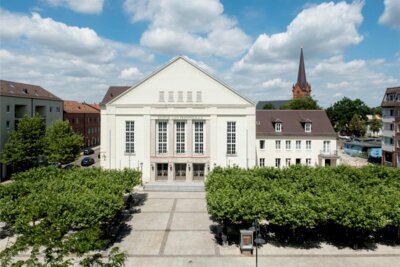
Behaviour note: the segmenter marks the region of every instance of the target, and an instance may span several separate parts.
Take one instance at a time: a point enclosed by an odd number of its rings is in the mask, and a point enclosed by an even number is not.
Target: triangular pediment
[[[184,106],[203,105],[201,106],[228,105],[253,106],[255,105],[252,101],[241,95],[184,57],[177,57],[169,63],[135,85],[114,99],[110,101],[107,105],[152,105]]]

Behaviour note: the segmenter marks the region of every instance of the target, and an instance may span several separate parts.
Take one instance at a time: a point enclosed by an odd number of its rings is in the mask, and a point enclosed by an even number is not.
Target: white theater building
[[[114,94],[111,86],[102,104],[101,117],[101,167],[109,169],[136,168],[143,171],[143,182],[169,181],[203,181],[209,171],[216,166],[228,166],[251,167],[256,165],[255,138],[256,134],[255,115],[255,104],[206,72],[184,57],[178,57],[134,86],[124,88],[120,87]]]

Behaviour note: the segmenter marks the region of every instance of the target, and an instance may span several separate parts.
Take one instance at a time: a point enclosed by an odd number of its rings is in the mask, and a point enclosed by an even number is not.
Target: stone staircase
[[[144,191],[155,191],[174,192],[202,192],[205,190],[204,186],[204,182],[153,182],[145,184],[143,186]]]

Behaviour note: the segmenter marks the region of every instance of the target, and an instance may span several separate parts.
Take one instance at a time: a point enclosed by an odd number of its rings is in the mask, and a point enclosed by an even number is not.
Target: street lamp
[[[266,242],[262,237],[260,233],[260,226],[257,220],[256,219],[253,223],[252,227],[249,229],[253,231],[256,236],[256,239],[255,237],[254,241],[256,248],[256,267],[258,267],[258,246],[261,245],[265,244]]]

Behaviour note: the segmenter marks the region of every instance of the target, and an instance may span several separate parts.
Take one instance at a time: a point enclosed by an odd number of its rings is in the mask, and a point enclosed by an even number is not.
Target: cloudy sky
[[[400,0],[364,0],[323,2],[316,0],[305,1],[283,0],[195,0],[189,1],[171,0],[2,0],[0,4],[0,79],[38,84],[62,98],[90,102],[100,102],[109,85],[133,85],[176,56],[184,55],[237,90],[255,101],[285,99],[290,98],[292,85],[296,82],[300,47],[304,48],[307,79],[312,87],[312,94],[323,106],[327,107],[344,96],[361,99],[371,106],[379,105],[385,88],[400,85]]]

